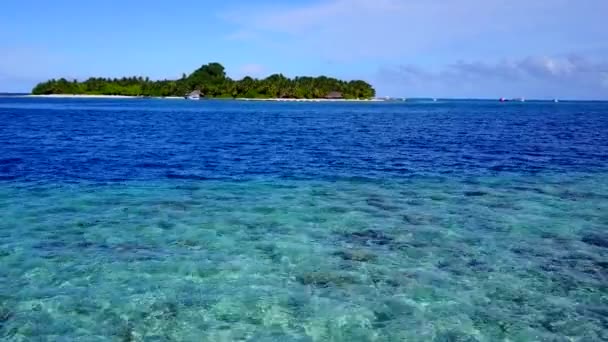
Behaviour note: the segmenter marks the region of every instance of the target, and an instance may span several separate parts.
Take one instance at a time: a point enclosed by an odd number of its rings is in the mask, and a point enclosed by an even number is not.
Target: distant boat
[[[524,97],[520,98],[508,99],[502,97],[498,100],[501,102],[510,102],[514,101],[519,102],[524,102],[526,101]]]
[[[433,102],[437,102],[437,99],[435,98],[434,97]]]
[[[558,103],[560,101],[558,99],[554,99],[553,101],[554,103]]]
[[[185,99],[190,100],[200,100],[201,96],[201,92],[198,90],[194,90],[196,91],[193,91],[187,95],[186,94]]]

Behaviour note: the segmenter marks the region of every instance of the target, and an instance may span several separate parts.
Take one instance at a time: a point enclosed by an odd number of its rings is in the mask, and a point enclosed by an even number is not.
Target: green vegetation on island
[[[315,77],[302,77],[288,78],[280,74],[275,74],[263,79],[257,79],[250,77],[245,77],[240,80],[233,80],[227,77],[223,66],[218,63],[210,63],[202,66],[189,75],[184,74],[180,80],[163,80],[153,81],[146,77],[100,78],[90,78],[85,81],[80,82],[76,80],[70,81],[63,78],[50,80],[36,85],[32,91],[34,95],[58,94],[115,95],[138,96],[184,96],[194,91],[199,91],[203,96],[219,98],[290,98],[306,99],[325,98],[366,99],[375,97],[375,90],[369,83],[359,80],[345,81],[323,76]]]

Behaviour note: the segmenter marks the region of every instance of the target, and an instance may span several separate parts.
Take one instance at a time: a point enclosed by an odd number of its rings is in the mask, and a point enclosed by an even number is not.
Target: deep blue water
[[[605,171],[608,163],[608,103],[539,103],[507,104],[495,102],[465,101],[423,104],[377,103],[358,104],[314,103],[271,103],[220,101],[195,102],[160,100],[80,100],[0,98],[0,144],[2,151],[0,175],[1,179],[54,181],[75,180],[103,181],[148,180],[171,178],[213,179],[288,178],[304,178],[367,177],[374,178],[445,174],[484,175],[500,172],[542,172]]]
[[[0,97],[0,340],[173,341],[608,341],[608,102],[538,102],[452,101],[401,103],[284,103],[221,101],[59,99]]]

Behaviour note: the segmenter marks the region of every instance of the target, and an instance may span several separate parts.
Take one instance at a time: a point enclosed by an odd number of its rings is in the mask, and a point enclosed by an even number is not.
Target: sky
[[[37,82],[58,77],[85,79],[92,76],[115,77],[140,74],[154,79],[177,78],[209,62],[222,62],[231,78],[247,76],[264,77],[274,73],[289,75],[325,75],[347,79],[364,79],[375,87],[379,96],[492,98],[507,97],[578,99],[608,99],[608,0],[259,0],[190,1],[138,0],[75,1],[65,0],[1,0],[0,5],[0,92],[28,92]]]

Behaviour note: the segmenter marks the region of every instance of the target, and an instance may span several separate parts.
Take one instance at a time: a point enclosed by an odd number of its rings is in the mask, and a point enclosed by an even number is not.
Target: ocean
[[[515,341],[608,341],[608,102],[542,102],[454,101],[389,103],[301,103],[135,99],[73,99],[0,97],[0,339],[10,341]]]

